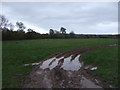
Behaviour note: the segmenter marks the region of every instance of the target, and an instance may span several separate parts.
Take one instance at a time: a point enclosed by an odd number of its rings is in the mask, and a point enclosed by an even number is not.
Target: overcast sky
[[[90,3],[84,2],[75,2],[77,3],[65,2],[62,3],[58,2],[33,2],[22,2],[18,3],[18,2],[15,3],[11,2],[7,2],[9,3],[4,2],[3,4],[2,2],[2,14],[6,16],[10,22],[11,22],[14,24],[18,21],[20,21],[24,23],[27,28],[29,28],[33,29],[37,32],[42,33],[48,33],[49,31],[49,29],[60,30],[61,27],[65,27],[67,32],[74,31],[75,33],[86,34],[114,34],[118,33],[118,3],[116,2],[88,2]]]

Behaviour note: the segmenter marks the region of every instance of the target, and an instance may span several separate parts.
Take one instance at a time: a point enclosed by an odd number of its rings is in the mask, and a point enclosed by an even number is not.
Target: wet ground
[[[24,88],[100,88],[102,89],[107,88],[111,88],[112,86],[108,84],[98,77],[94,75],[89,71],[93,70],[96,70],[97,68],[97,66],[88,65],[84,65],[84,63],[81,59],[82,53],[84,53],[84,52],[98,48],[101,48],[111,46],[115,46],[118,44],[107,44],[107,45],[91,47],[86,47],[84,48],[71,50],[58,53],[55,54],[38,63],[32,63],[31,65],[35,66],[33,71],[30,74],[25,81]],[[27,66],[30,64],[26,64],[23,66]]]

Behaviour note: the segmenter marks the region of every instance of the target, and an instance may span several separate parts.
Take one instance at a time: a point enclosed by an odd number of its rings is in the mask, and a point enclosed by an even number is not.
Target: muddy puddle
[[[23,87],[26,88],[101,88],[101,90],[104,90],[104,88],[110,88],[110,85],[109,85],[98,78],[97,78],[91,74],[89,74],[89,71],[97,70],[100,67],[94,66],[87,65],[89,66],[84,65],[84,63],[81,59],[81,54],[86,51],[94,49],[93,47],[87,47],[87,48],[75,50],[67,51],[60,53],[56,54],[49,58],[38,63],[33,63],[30,65],[36,65],[34,69],[27,78]],[[108,46],[112,46],[117,45],[115,44],[113,45],[106,45],[102,47]],[[101,46],[97,46],[99,47],[94,47],[97,48],[101,48]],[[23,66],[28,66],[28,64],[26,64]]]
[[[75,55],[77,56],[73,58],[73,55],[71,55],[67,57],[66,58],[62,57],[57,58],[55,57],[48,59],[42,62],[40,62],[40,66],[33,72],[32,72],[30,77],[34,77],[32,78],[31,79],[31,80],[29,84],[25,85],[25,87],[34,88],[102,88],[102,87],[94,83],[94,82],[87,78],[82,74],[83,72],[83,68],[84,64],[83,63],[80,59],[81,56],[79,55]]]
[[[54,68],[60,66],[58,65],[63,64],[59,67],[62,68],[65,70],[68,70],[75,71],[79,70],[82,65],[82,62],[81,64],[79,60],[80,56],[79,54],[77,57],[76,56],[74,60],[70,60],[72,59],[72,55],[66,58],[62,57],[58,58],[55,58],[55,57],[47,60],[43,62],[41,66],[39,67],[43,69],[49,68],[50,70]]]

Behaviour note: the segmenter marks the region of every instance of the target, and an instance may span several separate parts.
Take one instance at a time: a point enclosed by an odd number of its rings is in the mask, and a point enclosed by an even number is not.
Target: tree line
[[[26,27],[25,26],[23,22],[16,22],[16,25],[13,25],[13,24],[9,22],[9,21],[5,16],[1,15],[0,16],[0,22],[1,20],[0,25],[0,33],[2,33],[2,40],[17,40],[32,39],[39,39],[50,38],[54,39],[55,38],[115,38],[118,36],[116,35],[87,35],[79,34],[75,34],[74,31],[72,31],[69,33],[66,32],[66,28],[62,27],[61,27],[59,31],[57,30],[50,29],[49,32],[50,33],[42,34],[41,34],[37,32],[30,28],[27,29],[27,32],[25,32]],[[17,28],[17,29],[15,32],[14,27],[16,26]]]
[[[37,32],[30,28],[27,29],[27,32],[25,32],[26,27],[25,26],[23,22],[16,22],[16,25],[15,25],[14,25],[11,23],[9,21],[5,16],[1,15],[0,16],[0,22],[1,20],[0,25],[0,32],[2,32],[2,40],[16,40],[31,39],[35,39],[50,38],[67,38],[67,36],[71,37],[75,34],[74,33],[72,30],[68,35],[66,32],[66,28],[62,27],[61,26],[60,31],[55,30],[51,29],[50,28],[49,33],[43,34],[41,34]],[[17,27],[17,31],[14,30],[14,28],[15,26]]]

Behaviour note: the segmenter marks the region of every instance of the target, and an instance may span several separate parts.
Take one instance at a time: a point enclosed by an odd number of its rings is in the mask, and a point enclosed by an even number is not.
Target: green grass
[[[43,39],[39,40],[31,40],[7,41],[3,41],[2,44],[2,58],[3,66],[2,70],[3,76],[3,80],[2,85],[3,83],[3,88],[20,88],[22,83],[24,79],[24,77],[23,75],[31,71],[31,67],[23,67],[22,65],[26,63],[34,62],[39,61],[54,53],[61,51],[77,48],[89,46],[93,46],[105,44],[116,42],[119,41],[116,39]],[[17,74],[24,74],[22,75],[15,75]]]
[[[83,56],[82,60],[83,60],[85,64],[91,64],[97,66],[98,68],[97,70],[93,71],[92,72],[96,74],[100,77],[107,81],[109,84],[116,86],[118,86],[118,78],[119,80],[118,75],[118,47],[116,46],[112,46],[114,47],[108,47],[100,49],[95,49],[97,50],[90,51],[84,54],[83,54],[82,58]]]

